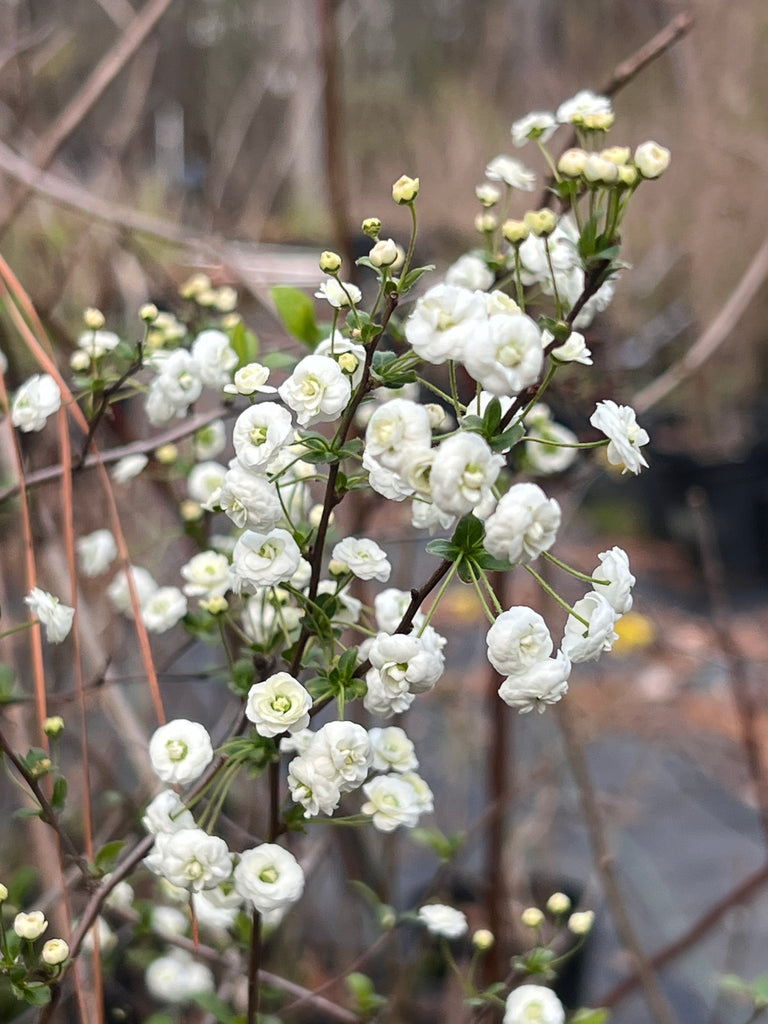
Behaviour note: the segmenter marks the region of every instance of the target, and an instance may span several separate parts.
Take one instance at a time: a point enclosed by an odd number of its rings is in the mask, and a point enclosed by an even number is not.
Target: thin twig
[[[741,729],[741,738],[747,766],[756,797],[758,814],[765,842],[768,849],[768,782],[762,760],[757,723],[758,708],[748,679],[745,662],[734,635],[730,609],[710,506],[703,488],[691,487],[686,496],[694,523],[705,584],[712,613],[711,620],[713,629],[728,669],[728,678]]]
[[[656,1024],[674,1024],[675,1017],[659,986],[649,959],[643,950],[627,907],[607,840],[597,797],[588,768],[583,748],[571,721],[568,709],[561,704],[556,706],[557,717],[571,769],[578,789],[584,818],[590,838],[594,865],[600,877],[605,895],[618,933],[625,947],[631,956],[651,1014]]]
[[[43,169],[48,166],[63,143],[82,122],[94,106],[139,48],[171,5],[174,0],[148,0],[146,5],[120,35],[46,132],[42,135],[34,149],[32,161],[36,166]],[[26,185],[15,194],[0,212],[0,238],[29,197],[32,190]]]

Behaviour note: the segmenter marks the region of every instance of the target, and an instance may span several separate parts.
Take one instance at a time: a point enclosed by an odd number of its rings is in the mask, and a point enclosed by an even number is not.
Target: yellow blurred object
[[[623,654],[646,648],[652,644],[656,637],[656,631],[654,623],[647,617],[637,612],[630,611],[620,618],[613,628],[620,638],[614,643],[613,650]]]
[[[438,614],[452,620],[464,623],[474,623],[484,618],[484,610],[474,588],[464,586],[450,588],[441,601]]]

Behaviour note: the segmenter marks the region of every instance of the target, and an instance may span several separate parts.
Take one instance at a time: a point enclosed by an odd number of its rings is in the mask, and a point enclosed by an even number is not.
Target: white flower
[[[654,179],[660,176],[667,168],[670,162],[670,151],[651,140],[641,144],[636,148],[634,156],[634,163],[642,176],[647,179]]]
[[[359,288],[353,284],[340,282],[334,278],[330,278],[320,283],[318,291],[314,293],[316,298],[325,299],[333,307],[338,309],[353,304],[357,305],[362,300],[362,294]]]
[[[165,783],[184,785],[194,781],[200,776],[213,758],[213,750],[209,734],[202,724],[184,719],[177,719],[160,726],[154,733],[149,742],[149,754],[153,769],[160,779]]]
[[[131,455],[127,455],[118,460],[113,467],[110,476],[118,483],[126,483],[141,473],[148,463],[148,457],[140,453]]]
[[[337,782],[322,771],[314,758],[305,753],[293,758],[289,764],[287,781],[293,801],[302,805],[305,809],[304,818],[310,818],[320,814],[331,815],[338,805],[341,795],[341,791]]]
[[[297,415],[298,422],[303,426],[334,420],[348,404],[351,396],[351,386],[349,378],[345,375],[336,361],[332,357],[312,354],[303,358],[297,365],[292,374],[278,389],[281,398]]]
[[[377,771],[383,772],[394,771],[401,773],[413,771],[418,768],[419,763],[415,754],[414,745],[402,728],[395,726],[390,726],[385,728],[371,728],[368,733],[370,739],[373,755],[372,767]]]
[[[546,622],[540,614],[527,606],[515,606],[501,613],[490,628],[486,638],[488,659],[501,676],[522,672],[549,657],[554,647]]]
[[[312,706],[312,699],[306,688],[287,672],[278,672],[267,679],[251,686],[248,695],[245,711],[246,717],[254,724],[259,735],[267,737],[274,737],[285,731],[293,732],[308,727],[310,719],[309,712]]]
[[[362,466],[368,473],[368,482],[373,490],[389,500],[401,501],[411,496],[414,492],[414,488],[401,477],[398,472],[388,469],[366,450],[363,455]]]
[[[149,803],[142,819],[142,823],[148,832],[154,834],[177,831],[183,828],[187,830],[196,826],[191,812],[186,808],[178,794],[173,790],[163,790]]]
[[[489,317],[487,332],[481,333],[466,350],[463,362],[469,374],[482,385],[483,389],[493,395],[504,396],[515,395],[538,380],[543,363],[543,351],[541,335],[537,326],[531,318],[523,314],[512,315],[501,313]]]
[[[237,418],[233,430],[233,444],[237,460],[242,466],[251,471],[265,470],[270,462],[282,447],[293,442],[294,430],[291,414],[282,406],[275,402],[265,402],[248,408]]]
[[[304,757],[313,761],[317,770],[332,781],[341,793],[353,791],[365,781],[372,763],[373,756],[370,738],[366,730],[358,724],[345,721],[333,721],[323,726],[315,735]]]
[[[191,352],[192,357],[198,365],[200,377],[204,385],[213,389],[219,390],[230,382],[232,372],[238,363],[238,355],[230,345],[229,338],[224,332],[214,329],[208,329],[199,333],[192,345]]]
[[[50,966],[56,966],[64,962],[69,957],[69,946],[67,942],[60,938],[55,938],[47,941],[44,945],[41,952],[41,956],[44,962]]]
[[[432,934],[451,939],[459,938],[468,931],[468,923],[466,917],[461,911],[449,906],[435,903],[422,906],[418,911],[419,921],[426,926],[427,930]]]
[[[162,358],[159,363],[159,372],[150,384],[145,406],[147,415],[152,424],[159,425],[175,417],[185,416],[189,406],[200,396],[203,385],[200,365],[186,349],[176,349]]]
[[[226,426],[221,419],[216,419],[197,430],[192,438],[194,458],[200,462],[211,460],[226,448],[227,436]]]
[[[210,500],[212,496],[222,485],[227,471],[226,467],[216,461],[202,461],[193,467],[187,479],[187,490],[190,498],[205,506]]]
[[[488,518],[485,524],[486,532],[484,546],[495,557],[505,559],[513,564],[530,562],[554,543],[561,518],[560,508],[555,499],[548,499],[543,491],[537,485],[530,483],[520,483],[512,486],[499,501],[494,512]]]
[[[521,148],[530,140],[537,140],[544,144],[552,135],[558,126],[554,116],[549,112],[534,111],[528,114],[514,122],[511,127],[511,132],[514,145]]]
[[[153,851],[145,858],[144,863],[150,870],[178,887],[198,891],[215,887],[232,874],[232,857],[223,839],[210,835],[200,828],[184,828],[176,831],[156,834]]]
[[[211,889],[192,894],[192,902],[196,916],[201,926],[212,931],[221,932],[233,926],[242,905],[242,898],[235,890],[226,894],[220,885]]]
[[[152,907],[150,921],[153,932],[161,937],[170,938],[186,934],[188,927],[188,918],[182,911],[175,907],[159,905]]]
[[[524,166],[518,159],[505,155],[499,155],[489,162],[485,170],[486,177],[494,181],[498,180],[503,181],[509,186],[524,191],[533,191],[536,186],[536,173]]]
[[[576,362],[586,365],[592,365],[591,352],[587,346],[584,335],[576,331],[572,331],[568,338],[562,345],[558,346],[551,351],[552,357],[561,363]],[[553,339],[553,335],[546,330],[542,336],[543,346],[547,347]]]
[[[406,690],[413,694],[422,693],[432,689],[442,674],[444,666],[444,658],[439,645],[430,643],[431,637],[426,631],[421,637],[416,635],[378,633],[369,650],[369,657],[372,667],[379,672],[387,688],[391,688],[393,695]]]
[[[449,267],[444,276],[445,284],[453,286],[458,286],[472,290],[486,291],[493,284],[495,279],[494,274],[489,268],[485,260],[478,256],[470,253],[462,256]]]
[[[98,358],[104,355],[106,352],[114,350],[120,343],[120,338],[116,333],[106,330],[89,330],[80,334],[77,341],[78,348],[86,352],[93,358]]]
[[[50,643],[60,643],[66,638],[71,629],[75,613],[75,609],[61,603],[57,597],[35,586],[24,599],[31,612],[44,627],[46,640]]]
[[[461,516],[469,512],[491,495],[491,489],[504,465],[504,457],[493,453],[485,440],[478,433],[460,432],[442,441],[435,456],[430,477],[433,502],[441,511]]]
[[[528,984],[519,987],[511,992],[506,1001],[503,1024],[565,1024],[565,1012],[558,998],[550,989],[543,986]]]
[[[271,586],[288,581],[299,567],[301,559],[301,553],[291,534],[281,529],[275,529],[268,533],[263,533],[246,530],[236,542],[232,556],[232,566],[234,577],[233,589],[238,593],[245,587],[252,588],[256,586]]]
[[[578,438],[572,431],[553,420],[549,408],[543,403],[538,403],[527,418],[528,425],[527,436],[530,440],[525,442],[525,466],[531,472],[538,475],[548,475],[562,472],[569,468],[577,457]]]
[[[226,384],[223,389],[225,393],[250,396],[256,393],[275,393],[277,389],[266,383],[269,377],[270,372],[268,368],[257,362],[253,362],[246,365],[237,370],[234,376],[232,384]]]
[[[439,284],[430,289],[417,301],[415,309],[404,325],[406,336],[415,353],[428,362],[439,365],[448,360],[462,360],[466,350],[487,327],[487,317],[484,293],[449,284]]]
[[[506,704],[524,713],[534,710],[543,713],[545,706],[559,701],[568,690],[568,680],[571,669],[571,662],[561,650],[555,656],[538,661],[523,671],[508,676],[499,687],[498,694]]]
[[[82,946],[82,950],[90,954],[94,953],[96,946],[96,937],[98,937],[98,945],[100,953],[103,956],[115,948],[118,942],[118,937],[102,916],[98,916],[95,922],[87,932],[83,939]]]
[[[48,374],[36,374],[23,383],[16,393],[11,406],[11,419],[13,424],[23,432],[37,432],[43,429],[49,416],[56,412],[61,406],[61,392],[54,378]]]
[[[117,611],[132,617],[133,613],[130,591],[125,570],[120,570],[113,578],[106,590],[107,597]],[[144,604],[158,588],[158,584],[146,569],[133,565],[130,570],[139,606]]]
[[[13,927],[15,934],[21,938],[33,941],[42,935],[48,927],[48,923],[42,911],[32,911],[28,913],[20,912],[15,917]]]
[[[261,914],[292,905],[301,897],[304,887],[304,874],[301,867],[290,852],[275,844],[266,843],[241,854],[240,860],[234,871],[235,890],[245,899],[249,900]]]
[[[179,588],[167,586],[156,589],[141,607],[141,616],[146,629],[150,632],[159,634],[167,631],[177,624],[187,613],[187,599]]]
[[[365,441],[366,445],[366,455],[375,459],[384,467],[393,472],[399,472],[404,457],[415,450],[425,450],[431,447],[431,427],[427,410],[417,402],[401,398],[395,398],[376,409],[367,424]]]
[[[606,114],[612,111],[611,100],[607,97],[599,95],[590,90],[581,90],[574,96],[560,104],[556,112],[556,118],[559,123],[573,123],[596,114]]]
[[[350,379],[353,388],[359,384],[363,375],[366,356],[366,348],[343,336],[337,329],[333,334],[319,343],[314,350],[314,354],[333,358]]]
[[[392,266],[397,260],[399,256],[399,250],[397,245],[391,237],[385,240],[383,238],[376,242],[369,252],[368,257],[376,268]]]
[[[566,623],[561,649],[572,662],[596,661],[603,651],[610,651],[618,636],[613,628],[619,616],[602,593],[591,591],[573,606],[573,612],[587,622],[587,626],[573,615],[569,615]]]
[[[637,424],[634,410],[628,406],[620,406],[611,400],[598,402],[589,422],[608,437],[610,442],[607,449],[607,457],[610,464],[624,467],[623,472],[630,471],[637,474],[648,464],[639,449],[650,441],[646,431]]]
[[[180,570],[182,577],[187,581],[183,588],[185,594],[191,597],[206,597],[223,596],[230,587],[231,579],[229,561],[224,554],[211,550],[205,550],[192,557]]]
[[[220,488],[202,505],[209,510],[219,507],[237,527],[266,532],[272,530],[284,514],[276,486],[265,475],[248,470],[235,459],[226,473]]]
[[[79,567],[84,576],[94,577],[104,573],[117,555],[117,545],[111,532],[107,529],[98,529],[90,534],[77,539],[75,543]]]
[[[362,805],[362,813],[372,816],[373,825],[380,831],[391,832],[402,825],[412,829],[418,822],[420,812],[417,795],[414,787],[397,775],[389,774],[376,777],[363,786],[363,791],[368,798],[367,802]]]
[[[363,580],[377,580],[385,583],[389,578],[391,571],[391,565],[388,560],[386,553],[372,540],[365,538],[348,537],[336,544],[332,552],[332,559],[337,562],[356,577]]]
[[[402,780],[412,787],[415,794],[419,814],[428,813],[432,813],[434,809],[434,796],[430,787],[423,778],[413,771],[409,771],[398,775]]]
[[[176,948],[165,956],[159,957],[150,963],[145,972],[144,979],[147,990],[152,998],[163,1003],[183,1003],[191,1000],[192,995],[212,992],[216,989],[213,975],[207,966],[194,960],[188,952]]]
[[[628,555],[622,548],[615,546],[609,550],[598,554],[600,564],[592,573],[593,580],[606,581],[607,585],[599,585],[595,587],[596,591],[604,595],[614,610],[620,615],[625,614],[631,610],[633,602],[631,590],[636,581],[630,570]]]
[[[374,599],[374,614],[379,630],[388,633],[394,633],[402,619],[411,602],[411,595],[409,591],[400,590],[396,588],[388,588],[377,593]]]

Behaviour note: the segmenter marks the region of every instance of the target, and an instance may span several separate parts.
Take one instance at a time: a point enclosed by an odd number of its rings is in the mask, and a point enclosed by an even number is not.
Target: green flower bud
[[[395,202],[401,205],[413,202],[418,195],[420,186],[419,178],[412,178],[406,175],[402,175],[394,184],[392,188],[392,195]]]
[[[341,256],[335,252],[327,250],[321,253],[319,264],[321,270],[327,274],[334,274],[338,272],[342,264]]]
[[[65,725],[63,718],[60,716],[50,716],[45,719],[43,723],[43,732],[50,737],[56,737],[63,732]]]
[[[557,224],[557,218],[553,211],[545,208],[534,211],[528,211],[524,216],[524,222],[531,232],[538,237],[544,237],[550,235],[554,230]]]
[[[377,240],[382,227],[382,223],[380,219],[375,217],[368,217],[362,223],[362,231],[368,236],[375,240]]]
[[[530,234],[530,229],[523,220],[509,219],[502,224],[502,233],[505,239],[513,245],[517,245],[523,242]]]
[[[524,925],[529,928],[539,928],[544,919],[544,915],[540,909],[536,907],[528,907],[521,913],[521,920]]]

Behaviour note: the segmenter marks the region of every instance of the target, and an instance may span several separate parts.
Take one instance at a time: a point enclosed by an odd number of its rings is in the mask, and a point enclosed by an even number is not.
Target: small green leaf
[[[254,682],[255,678],[255,668],[252,659],[244,658],[234,662],[231,669],[231,677],[232,689],[243,696],[247,694]]]
[[[431,271],[435,269],[435,265],[427,265],[420,267],[411,269],[400,281],[398,285],[398,291],[400,295],[403,295],[413,287],[424,273]]]
[[[289,333],[313,350],[322,338],[322,334],[315,319],[314,306],[313,301],[304,293],[290,286],[274,286],[270,293],[279,316]]]
[[[450,541],[445,539],[436,539],[429,542],[426,546],[426,551],[431,554],[449,561],[456,561],[461,554],[460,550]]]
[[[51,803],[53,807],[57,812],[63,809],[66,799],[68,789],[66,779],[62,777],[58,777],[55,781],[52,792]]]
[[[282,351],[276,350],[264,354],[259,361],[270,370],[293,370],[297,362],[296,357]]]
[[[46,984],[42,982],[29,982],[23,986],[23,997],[26,1002],[33,1006],[44,1006],[51,1002],[51,994],[50,987]]]
[[[113,868],[120,853],[127,844],[121,840],[115,840],[107,843],[96,853],[94,865],[101,874],[107,873]]]
[[[455,547],[465,554],[470,555],[482,546],[482,541],[485,534],[485,527],[481,520],[470,513],[460,520],[453,534],[452,541]]]
[[[259,342],[258,338],[254,333],[247,329],[243,321],[238,321],[230,334],[230,342],[231,346],[238,355],[238,369],[256,360],[259,352]]]
[[[608,1009],[602,1008],[597,1008],[593,1009],[587,1008],[579,1008],[571,1019],[571,1024],[606,1024],[610,1017],[610,1013]]]
[[[242,1018],[232,1010],[230,1006],[213,993],[208,992],[192,993],[190,996],[191,1001],[214,1016],[218,1024],[237,1024]]]

